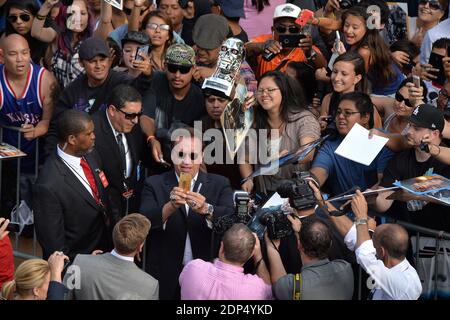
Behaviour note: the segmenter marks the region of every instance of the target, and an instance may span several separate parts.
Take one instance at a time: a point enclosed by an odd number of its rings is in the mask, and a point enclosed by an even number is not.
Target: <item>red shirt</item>
[[[4,283],[13,280],[14,276],[14,261],[12,245],[8,236],[5,236],[0,242],[0,289]]]

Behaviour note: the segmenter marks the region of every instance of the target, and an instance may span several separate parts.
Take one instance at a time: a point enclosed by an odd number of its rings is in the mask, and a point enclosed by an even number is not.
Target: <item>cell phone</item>
[[[443,66],[443,56],[440,55],[435,53],[436,52],[431,52],[429,59],[429,64],[431,64],[435,69],[439,69],[438,73],[434,73],[437,77],[438,78],[432,81],[435,82],[441,85],[444,85],[446,80],[445,74]]]
[[[6,230],[7,231],[15,233],[18,233],[20,230],[20,224],[18,223],[10,222],[7,227]]]
[[[333,116],[329,116],[325,118],[325,122],[326,121],[328,125],[332,123],[333,123],[334,120]]]
[[[181,172],[179,178],[179,187],[185,191],[186,192],[190,191],[191,187],[191,182],[192,176],[188,173]]]
[[[135,60],[139,61],[143,61],[143,58],[139,55],[142,54],[148,55],[148,50],[149,52],[150,45],[143,45],[145,46],[141,46],[137,49],[135,57]]]
[[[274,59],[276,55],[275,53],[271,52],[266,52],[268,53],[264,53],[263,58],[266,61],[270,61]]]
[[[430,153],[429,145],[428,144],[421,141],[420,146],[419,144],[419,148],[422,152],[423,151],[427,153]]]
[[[279,41],[283,48],[295,48],[299,47],[299,44],[300,40],[306,38],[306,35],[302,34],[296,34],[294,35],[279,35]]]
[[[300,16],[296,19],[295,23],[301,26],[302,27],[306,26],[306,25],[314,16],[314,12],[311,11],[307,9],[305,9],[301,11]]]
[[[414,85],[416,88],[420,88],[421,84],[420,85],[421,81],[421,80],[419,76],[413,75],[413,81]]]

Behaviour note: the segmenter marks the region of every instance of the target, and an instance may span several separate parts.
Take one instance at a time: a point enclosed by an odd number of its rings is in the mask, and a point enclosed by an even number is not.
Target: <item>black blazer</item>
[[[59,156],[55,155],[47,159],[33,188],[33,201],[34,219],[38,241],[42,247],[44,260],[48,258],[54,251],[63,251],[73,261],[74,257],[80,253],[89,254],[96,249],[106,250],[110,249],[110,233],[107,227],[109,219],[108,202],[105,191],[99,177],[100,166],[92,153],[85,157],[93,172],[103,205],[98,205],[94,198],[62,160]]]
[[[152,225],[146,244],[146,271],[159,280],[160,286],[159,299],[178,299],[179,291],[178,279],[183,267],[183,259],[187,232],[189,231],[190,240],[194,259],[202,259],[207,261],[212,259],[211,245],[212,241],[212,231],[207,225],[205,217],[190,210],[187,216],[184,205],[174,212],[166,222],[166,227],[163,231],[162,216],[162,208],[169,200],[170,191],[178,184],[174,170],[155,176],[151,176],[145,180],[140,211],[150,219]],[[199,172],[198,177],[193,189],[196,191],[200,183],[202,183],[199,193],[203,195],[208,203],[214,206],[214,219],[234,212],[233,205],[233,191],[227,178],[218,175]]]
[[[120,220],[126,213],[126,200],[122,195],[126,190],[124,184],[125,181],[128,189],[133,189],[133,195],[128,202],[129,208],[128,213],[136,212],[139,209],[140,193],[142,189],[144,171],[141,160],[144,148],[144,143],[143,134],[139,125],[135,125],[130,133],[125,134],[132,159],[132,171],[129,178],[125,179],[123,175],[124,169],[120,157],[119,148],[117,142],[107,118],[106,111],[100,111],[92,117],[94,124],[94,132],[96,137],[95,150],[100,159],[109,184],[107,191],[110,201],[112,214],[114,222]]]

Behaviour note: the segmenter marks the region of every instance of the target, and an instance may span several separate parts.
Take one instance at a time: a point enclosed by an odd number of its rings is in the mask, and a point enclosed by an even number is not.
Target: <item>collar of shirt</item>
[[[57,152],[58,156],[62,158],[63,160],[74,168],[78,168],[80,167],[81,157],[78,157],[70,155],[66,153],[61,149],[59,145],[57,145]]]
[[[245,268],[234,265],[233,265],[223,262],[218,259],[215,259],[214,262],[214,266],[220,269],[228,271],[235,273],[244,273],[244,269]]]
[[[113,126],[111,122],[109,117],[108,112],[109,111],[105,110],[107,119],[110,126],[112,130],[114,136],[116,139],[117,135],[121,132],[117,132]],[[122,138],[123,136],[125,134],[122,134]]]
[[[394,266],[395,267],[389,268],[394,272],[403,272],[408,269],[410,265],[406,258],[403,261]]]
[[[132,262],[134,263],[134,257],[123,256],[119,254],[115,251],[115,250],[114,248],[111,252],[112,255],[121,260]]]
[[[329,259],[324,259],[322,260],[314,261],[303,265],[302,267],[302,271],[307,268],[314,267],[326,264],[330,262]]]

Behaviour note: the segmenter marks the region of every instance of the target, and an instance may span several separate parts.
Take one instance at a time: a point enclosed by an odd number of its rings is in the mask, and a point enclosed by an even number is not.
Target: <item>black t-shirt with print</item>
[[[393,183],[397,180],[401,181],[407,179],[423,175],[432,169],[432,173],[439,174],[445,177],[450,177],[450,167],[440,162],[431,156],[426,162],[418,162],[416,158],[414,149],[409,149],[398,154],[393,158],[390,161],[384,172],[383,178],[381,184],[384,187],[391,187]],[[407,211],[407,202],[398,201],[394,201],[391,207],[386,213],[393,218],[408,222],[425,227],[438,230],[450,231],[450,207],[431,203],[424,206],[422,210],[416,211]]]

